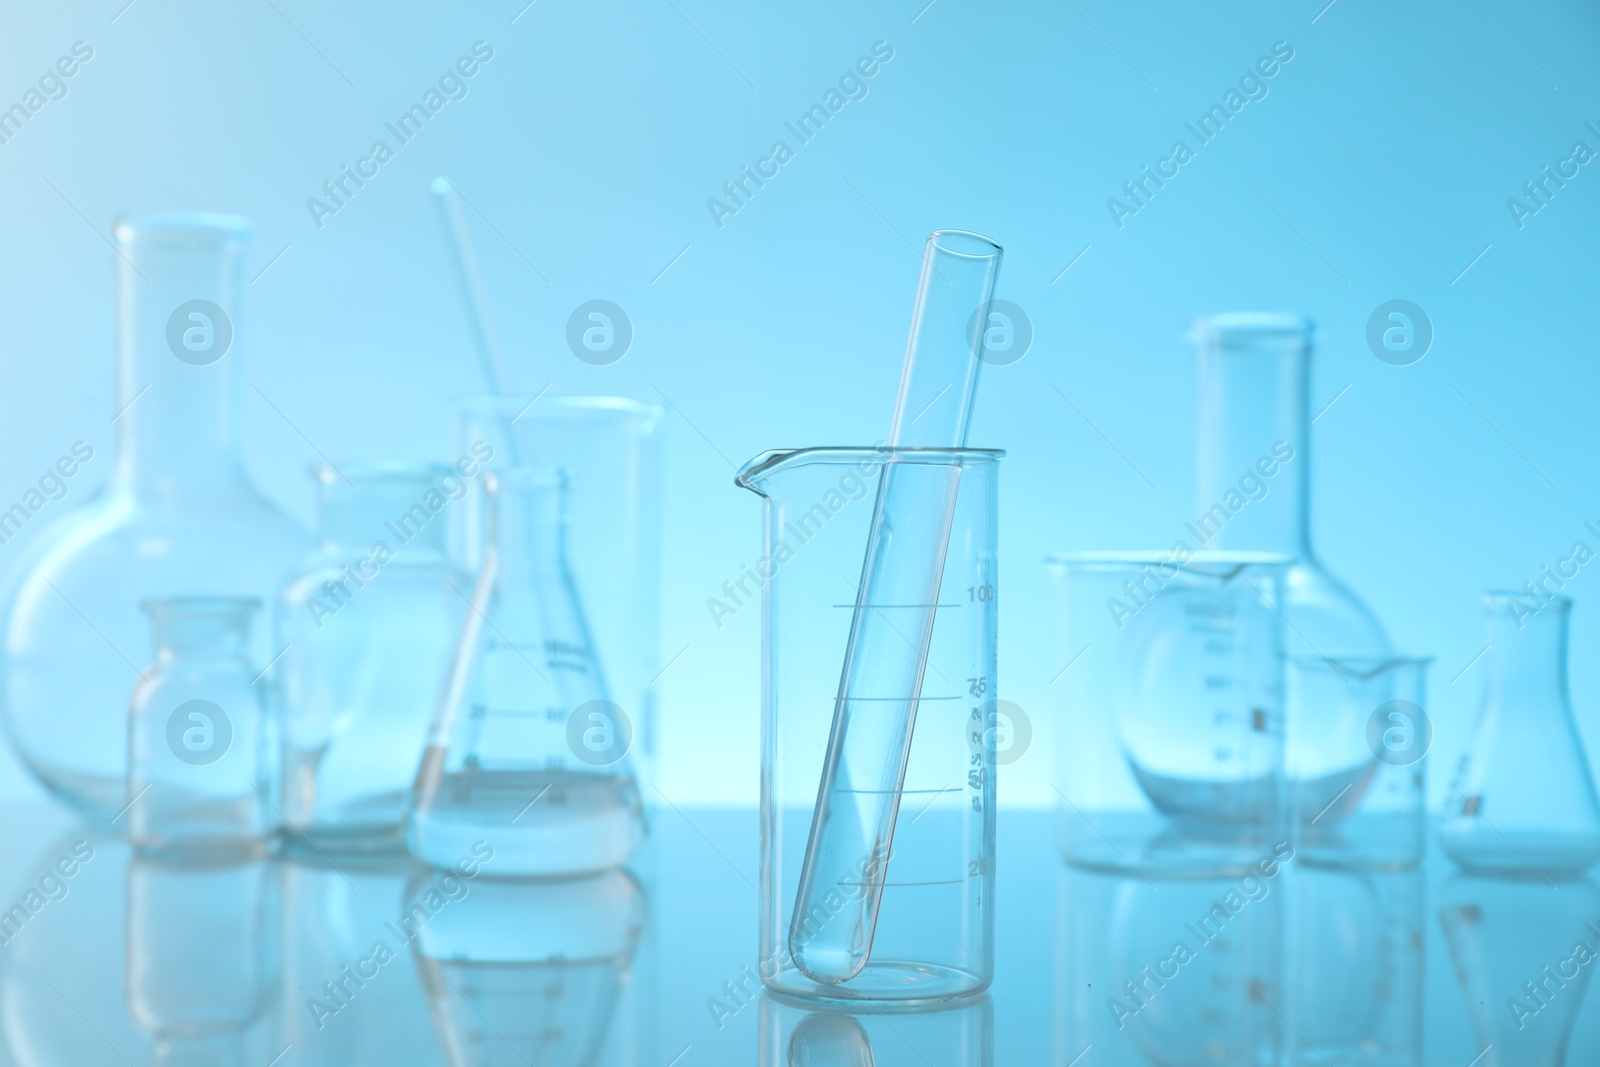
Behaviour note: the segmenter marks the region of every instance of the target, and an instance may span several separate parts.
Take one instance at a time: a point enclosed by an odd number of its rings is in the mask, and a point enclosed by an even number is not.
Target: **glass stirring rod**
[[[890,457],[880,480],[817,799],[788,936],[788,948],[799,969],[817,983],[836,984],[857,976],[869,958],[914,727],[959,483],[960,466],[902,454]],[[984,331],[1003,250],[988,238],[962,231],[936,231],[928,238],[889,441],[890,449],[963,447],[972,411]]]

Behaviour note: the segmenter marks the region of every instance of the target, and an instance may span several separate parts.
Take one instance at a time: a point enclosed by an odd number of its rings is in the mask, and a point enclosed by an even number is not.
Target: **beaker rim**
[[[764,451],[745,463],[735,475],[735,484],[760,494],[759,483],[775,471],[801,463],[853,464],[869,458],[876,466],[889,457],[899,457],[904,461],[946,465],[993,464],[1006,455],[1005,450],[982,448],[935,448],[876,446],[814,446]]]
[[[248,219],[239,215],[205,212],[158,211],[129,213],[117,216],[113,221],[112,229],[115,240],[121,245],[160,244],[188,247],[206,247],[245,242],[251,235],[251,225]]]
[[[1510,599],[1526,602],[1537,597],[1526,590],[1490,589],[1483,593],[1480,602],[1485,613],[1492,613],[1504,609]],[[1567,613],[1573,604],[1572,598],[1561,595],[1554,595],[1539,601],[1540,607],[1532,613],[1537,614],[1549,610],[1559,613]]]
[[[1192,324],[1190,338],[1193,343],[1215,342],[1223,337],[1258,337],[1293,336],[1308,340],[1312,337],[1315,327],[1313,320],[1305,315],[1293,312],[1237,311],[1218,313],[1197,317]]]
[[[657,424],[664,416],[664,406],[628,397],[605,395],[546,396],[542,393],[473,393],[454,396],[451,403],[457,410],[497,412],[509,411],[515,416],[524,412],[555,417],[577,417],[582,414],[596,412],[636,416],[648,429]]]
[[[417,461],[393,459],[341,460],[336,464],[330,461],[309,465],[310,475],[321,484],[331,486],[341,481],[353,483],[365,482],[398,482],[424,479],[432,480],[455,470],[452,465],[433,461]]]
[[[1000,244],[987,236],[971,231],[959,229],[939,229],[931,232],[928,238],[940,251],[953,255],[971,259],[990,259],[1002,254],[1003,250]]]
[[[215,595],[181,595],[170,597],[152,597],[143,599],[140,603],[140,608],[153,616],[167,614],[221,615],[250,613],[259,609],[263,602],[258,597]]]

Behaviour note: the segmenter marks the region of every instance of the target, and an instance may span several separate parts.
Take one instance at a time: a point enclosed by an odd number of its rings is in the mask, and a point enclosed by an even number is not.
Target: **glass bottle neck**
[[[119,220],[115,227],[117,262],[117,457],[114,480],[129,491],[159,495],[214,495],[243,481],[238,402],[241,356],[238,333],[241,283],[246,236],[243,221],[211,216],[156,216]]]
[[[1567,659],[1569,602],[1558,598],[1548,604],[1538,613],[1518,615],[1507,608],[1507,595],[1491,595],[1486,601],[1489,650],[1486,657],[1488,687],[1491,693],[1515,694],[1518,700],[1532,706],[1565,702],[1567,698]]]
[[[1299,319],[1297,325],[1274,329],[1238,329],[1201,323],[1198,354],[1199,396],[1198,455],[1199,512],[1191,531],[1205,548],[1278,553],[1302,560],[1313,559],[1309,530],[1309,326]]]

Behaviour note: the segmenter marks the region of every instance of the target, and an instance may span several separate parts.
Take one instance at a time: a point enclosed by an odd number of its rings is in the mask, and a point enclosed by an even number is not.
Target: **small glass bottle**
[[[249,224],[239,217],[200,214],[157,214],[119,218],[114,225],[117,275],[115,459],[105,483],[83,506],[67,511],[31,545],[9,576],[0,626],[0,710],[18,758],[47,790],[100,822],[111,819],[126,802],[127,755],[125,715],[137,672],[129,666],[149,633],[139,605],[147,598],[208,595],[269,597],[284,569],[309,546],[305,533],[251,483],[242,455],[239,393],[244,380],[241,305]],[[84,486],[100,480],[102,460],[87,445],[55,469]],[[263,627],[251,656],[264,665],[274,655]],[[48,510],[28,523],[44,523]]]
[[[1528,612],[1519,593],[1493,592],[1484,597],[1489,643],[1483,699],[1471,742],[1461,760],[1446,801],[1447,816],[1440,828],[1440,846],[1459,864],[1470,871],[1538,878],[1572,877],[1600,860],[1600,800],[1575,721],[1567,684],[1568,625],[1571,601],[1560,596],[1545,602],[1537,612]]]
[[[318,525],[320,545],[285,578],[276,603],[276,646],[286,650],[276,671],[285,731],[283,815],[297,832],[286,839],[292,847],[304,834],[317,850],[382,850],[397,848],[408,795],[471,590],[471,579],[446,559],[447,509],[466,507],[466,478],[454,467],[424,463],[376,462],[317,466],[312,472],[319,486]]]
[[[128,715],[127,736],[130,769],[124,818],[129,839],[138,849],[160,851],[265,852],[277,825],[271,798],[276,791],[278,750],[275,726],[267,714],[256,670],[246,656],[252,619],[261,602],[248,598],[216,597],[146,601],[152,624],[157,658],[135,689]]]
[[[1280,553],[1294,560],[1285,573],[1281,600],[1289,655],[1383,660],[1391,651],[1387,635],[1372,610],[1318,562],[1310,538],[1309,386],[1314,331],[1310,320],[1296,314],[1230,313],[1199,320],[1194,331],[1199,370],[1198,514],[1184,529],[1189,548]],[[1360,800],[1363,784],[1379,764],[1367,744],[1365,711],[1348,702],[1310,706],[1292,700],[1287,707],[1285,766],[1292,808],[1305,820],[1338,821]]]

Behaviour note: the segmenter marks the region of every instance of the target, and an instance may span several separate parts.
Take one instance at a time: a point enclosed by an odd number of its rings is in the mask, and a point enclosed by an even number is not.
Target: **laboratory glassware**
[[[1344,730],[1358,732],[1366,741],[1372,757],[1366,765],[1352,767],[1350,777],[1321,811],[1300,812],[1290,819],[1301,852],[1309,862],[1361,867],[1408,867],[1422,861],[1427,830],[1426,759],[1433,735],[1425,694],[1428,659],[1390,656],[1378,659],[1313,656],[1290,657],[1287,672],[1287,705],[1318,708],[1326,721],[1337,719]]]
[[[1199,378],[1198,515],[1185,529],[1190,549],[1268,552],[1292,557],[1282,589],[1282,607],[1290,624],[1286,633],[1288,654],[1380,659],[1390,654],[1388,636],[1372,611],[1317,560],[1310,540],[1310,395],[1313,328],[1310,320],[1294,314],[1228,313],[1198,320],[1194,328]],[[1326,810],[1322,821],[1337,821],[1346,809],[1329,806],[1360,769],[1373,763],[1362,726],[1345,721],[1334,707],[1287,707],[1286,777],[1295,809],[1308,816]]]
[[[882,894],[877,880],[866,880],[850,921],[807,934],[804,924],[834,890],[835,871],[865,851],[878,855],[890,852],[916,717],[962,466],[958,464],[903,464],[891,457],[881,474],[835,700],[832,725],[794,911],[789,949],[798,967],[816,982],[840,982],[855,976],[868,960]],[[986,237],[960,231],[937,231],[928,237],[888,444],[889,448],[963,448],[973,408],[985,326],[1003,251]],[[904,605],[892,621],[877,604]]]
[[[97,819],[108,820],[126,803],[127,756],[125,714],[137,671],[128,664],[145,645],[147,629],[138,605],[147,598],[197,595],[271,596],[284,569],[309,546],[305,533],[252,485],[241,456],[238,393],[242,383],[243,329],[240,300],[248,230],[244,220],[228,216],[182,214],[127,216],[113,225],[117,262],[117,454],[105,485],[84,505],[64,514],[29,550],[10,575],[3,627],[4,715],[14,750],[45,789]],[[97,480],[100,462],[78,454],[73,486]],[[270,661],[268,627],[262,627],[250,654],[258,664]]]
[[[163,1064],[188,1064],[227,1067],[244,1063],[242,1037],[265,1013],[279,981],[279,959],[271,928],[278,909],[278,870],[272,862],[202,855],[156,857],[135,853],[127,868],[126,982],[129,1011],[141,1027],[157,1039],[154,1061]]]
[[[1482,1067],[1563,1067],[1568,1063],[1567,1050],[1576,1024],[1583,1014],[1584,1002],[1600,950],[1600,891],[1591,880],[1549,882],[1538,877],[1499,877],[1458,872],[1439,889],[1439,918],[1466,1004],[1472,1016]]]
[[[991,1067],[995,1063],[993,1005],[989,997],[981,996],[929,1009],[884,1013],[878,1010],[847,1011],[843,1005],[793,1004],[764,991],[759,998],[758,1067]]]
[[[1264,846],[1247,873],[1230,875],[1096,870],[1064,863],[1058,876],[1055,927],[1057,959],[1053,1064],[1110,1055],[1106,1062],[1177,1067],[1281,1067],[1285,970],[1284,941],[1285,904],[1281,883],[1294,857]]]
[[[1320,866],[1302,853],[1284,872],[1279,890],[1285,895],[1287,915],[1286,995],[1278,1005],[1291,1025],[1285,1031],[1284,1067],[1326,1067],[1326,1063],[1391,1067],[1423,1067],[1423,999],[1425,972],[1424,879],[1420,864],[1404,869],[1367,869]]]
[[[622,1010],[647,912],[646,894],[627,871],[616,869],[596,875],[562,880],[506,879],[497,875],[468,882],[434,871],[419,873],[408,886],[401,914],[417,921],[411,950],[435,1030],[449,1063],[493,1067],[538,1064],[544,1067],[591,1067],[610,1051],[626,1050],[628,1035],[619,1032],[631,1023]],[[638,1058],[622,1056],[629,1067],[647,1067]],[[499,861],[499,855],[483,868],[488,873]]]
[[[204,597],[147,601],[157,658],[133,692],[126,726],[129,766],[124,818],[128,840],[141,849],[170,850],[265,851],[279,824],[274,801],[282,765],[277,724],[268,713],[258,670],[247,657],[252,620],[261,603],[250,598]]]
[[[1279,610],[1284,557],[1255,553],[1117,553],[1064,553],[1048,560],[1057,581],[1062,729],[1058,751],[1061,844],[1067,857],[1075,863],[1112,869],[1222,871],[1245,867],[1285,835],[1283,617]]]
[[[428,1019],[416,1006],[422,1002],[418,977],[406,959],[404,942],[389,929],[401,915],[399,905],[409,880],[423,869],[407,852],[350,852],[324,858],[312,850],[286,850],[281,868],[282,906],[275,938],[282,955],[283,984],[276,1008],[274,1052],[288,1046],[314,1056],[313,1063],[344,1067],[386,1067],[411,1061],[435,1040]],[[381,941],[389,951],[387,960],[378,959],[373,947]],[[346,967],[357,976],[350,980]]]
[[[633,737],[629,714],[609,699],[586,620],[562,587],[567,583],[564,475],[518,467],[484,474],[487,546],[412,789],[405,841],[414,856],[437,867],[449,866],[475,840],[484,839],[497,851],[496,875],[563,875],[598,871],[625,863],[644,838],[645,825],[638,787],[628,755]]]
[[[653,781],[657,737],[656,678],[667,664],[661,658],[659,636],[661,565],[661,407],[619,397],[527,395],[463,397],[454,410],[457,455],[492,453],[482,463],[493,471],[524,464],[564,471],[567,479],[567,564],[571,586],[585,616],[614,699],[631,717],[634,740],[630,755],[640,781]],[[476,574],[483,546],[481,479],[469,484],[469,497],[451,512],[452,554],[459,564]],[[642,791],[647,813],[653,804],[654,790]]]
[[[464,507],[468,478],[453,466],[405,462],[345,463],[313,468],[318,488],[318,547],[285,578],[276,598],[277,647],[283,650],[274,672],[283,715],[284,749],[283,815],[295,832],[286,838],[291,847],[306,838],[319,850],[399,848],[405,805],[472,586],[470,577],[446,559],[447,516],[439,511]]]
[[[808,448],[761,455],[741,469],[736,483],[763,497],[763,549],[727,604],[740,611],[760,594],[763,635],[760,978],[774,991],[805,997],[931,1002],[981,991],[993,977],[996,723],[1009,706],[998,700],[996,667],[998,474],[1001,451],[891,448]],[[818,905],[794,921],[818,791],[828,753],[841,653],[849,638],[862,575],[861,549],[874,522],[874,503],[889,466],[959,468],[940,586],[933,600],[870,602],[870,609],[908,630],[930,602],[937,605],[903,781],[893,768],[878,768],[874,779],[855,779],[850,788],[892,790],[903,805],[894,841],[863,835],[841,851]],[[797,966],[790,945],[824,934],[867,960],[853,979],[819,983]],[[884,900],[874,928],[868,924],[862,901],[876,890]],[[857,693],[886,704],[904,703],[904,692]]]
[[[1452,859],[1470,871],[1553,878],[1577,874],[1600,860],[1600,801],[1576,724],[1568,687],[1567,659],[1571,600],[1554,597],[1535,613],[1512,610],[1523,602],[1520,592],[1490,592],[1483,599],[1489,645],[1484,656],[1486,682],[1472,738],[1455,772],[1439,832],[1441,846]]]

